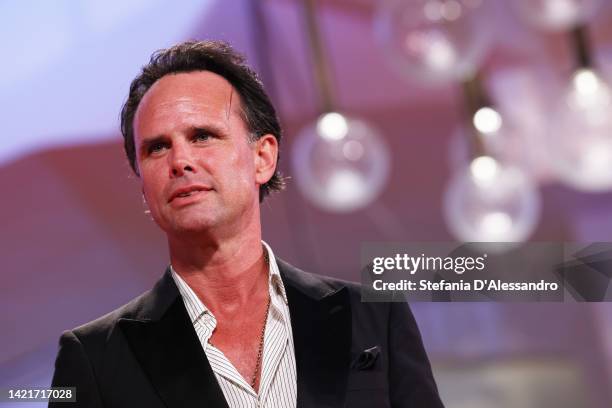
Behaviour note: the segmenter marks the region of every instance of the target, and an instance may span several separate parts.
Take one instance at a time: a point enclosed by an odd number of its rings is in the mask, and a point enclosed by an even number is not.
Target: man
[[[218,42],[187,42],[156,53],[131,85],[129,97],[122,111],[122,128],[127,156],[134,171],[141,179],[143,195],[154,220],[167,235],[171,265],[153,289],[111,313],[61,335],[53,386],[76,386],[77,406],[106,407],[344,407],[442,407],[415,321],[405,303],[360,303],[359,285],[305,273],[279,259],[261,239],[260,203],[270,191],[282,189],[283,181],[277,169],[281,131],[274,109],[253,70],[226,44]]]

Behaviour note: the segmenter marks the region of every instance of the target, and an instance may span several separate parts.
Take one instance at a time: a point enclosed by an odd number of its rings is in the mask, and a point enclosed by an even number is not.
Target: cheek
[[[255,182],[255,157],[252,151],[250,149],[243,153],[241,160],[241,165],[243,170],[244,171],[240,172],[242,178],[242,182],[246,185],[252,186]]]
[[[233,154],[227,155],[223,155],[217,158],[222,165],[224,178],[229,181],[234,181],[234,183],[243,187],[248,184],[249,185],[253,183],[255,179],[255,159],[254,152],[248,147],[243,147],[245,148],[235,150]]]
[[[160,178],[155,176],[147,169],[141,173],[141,186],[146,199],[150,206],[152,205],[156,205],[159,200],[163,197],[163,187],[160,182]]]

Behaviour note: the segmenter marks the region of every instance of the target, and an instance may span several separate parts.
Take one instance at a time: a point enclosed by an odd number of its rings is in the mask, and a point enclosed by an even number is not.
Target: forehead
[[[134,127],[136,136],[156,136],[161,133],[171,132],[181,127],[210,125],[211,126],[228,128],[237,120],[241,122],[241,104],[239,95],[228,81],[220,75],[207,71],[196,71],[187,73],[169,74],[157,80],[145,94],[137,109],[134,120]]]

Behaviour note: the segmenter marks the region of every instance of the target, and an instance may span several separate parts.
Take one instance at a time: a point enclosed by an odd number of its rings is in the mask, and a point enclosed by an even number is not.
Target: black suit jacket
[[[288,298],[295,349],[297,372],[297,406],[301,408],[312,407],[394,407],[443,408],[416,323],[406,303],[361,303],[359,285],[306,273],[282,261],[277,261]],[[52,386],[77,386],[77,402],[70,407],[201,407],[228,407],[186,311],[181,297],[168,269],[155,287],[124,306],[96,320],[64,333],[61,337]],[[64,406],[50,402],[49,407]]]

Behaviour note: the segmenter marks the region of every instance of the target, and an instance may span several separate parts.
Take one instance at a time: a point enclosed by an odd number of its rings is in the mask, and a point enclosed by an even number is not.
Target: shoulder
[[[387,302],[370,302],[362,301],[362,296],[373,289],[359,283],[317,274],[302,270],[282,260],[277,258],[277,263],[281,272],[284,282],[305,293],[319,297],[324,297],[342,290],[346,291],[353,312],[358,315],[368,315],[379,319],[390,313],[390,304]]]
[[[361,285],[358,283],[330,277],[305,271],[296,267],[281,259],[277,258],[276,259],[284,283],[293,286],[302,291],[306,291],[323,296],[330,294],[345,288],[353,295],[361,293]]]
[[[110,355],[121,356],[127,349],[127,343],[118,324],[122,319],[130,319],[139,315],[139,311],[149,295],[150,291],[133,299],[126,304],[94,320],[69,330],[64,331],[59,339],[59,347],[55,363],[55,373],[53,379],[53,384],[58,385],[74,384],[89,378],[94,378],[101,374],[104,363]]]
[[[89,355],[97,355],[107,348],[109,343],[115,340],[119,336],[117,323],[122,319],[134,319],[139,315],[151,291],[147,291],[125,304],[106,314],[86,323],[63,332],[60,341],[60,346],[72,344],[81,348]]]
[[[127,303],[104,315],[89,322],[79,326],[71,330],[79,339],[88,338],[97,338],[111,335],[116,329],[117,323],[122,320],[136,320],[143,321],[158,320],[172,303],[179,295],[179,293],[168,269],[164,275],[157,281],[153,288],[132,299]]]
[[[124,342],[122,332],[118,330],[119,324],[122,320],[144,321],[158,320],[172,303],[179,295],[178,291],[170,274],[166,272],[157,282],[153,288],[132,299],[127,303],[104,315],[84,324],[64,332],[59,343],[71,341],[80,343],[87,353],[100,353],[112,344],[120,344]]]

